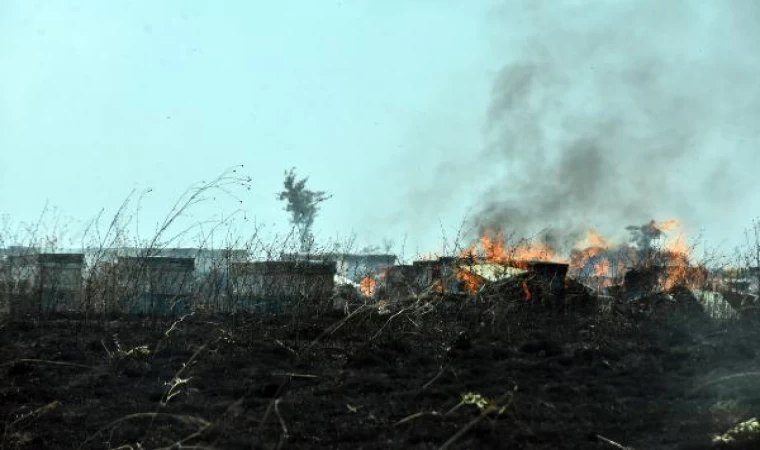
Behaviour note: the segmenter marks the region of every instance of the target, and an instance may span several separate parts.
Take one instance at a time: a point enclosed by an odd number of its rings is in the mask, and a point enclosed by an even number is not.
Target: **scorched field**
[[[295,316],[214,318],[191,315],[178,321],[53,319],[5,322],[0,327],[0,418],[3,422],[2,449],[391,449],[669,449],[758,448],[750,430],[757,422],[745,422],[745,432],[730,429],[748,417],[760,416],[757,345],[760,328],[749,320],[718,322],[688,313],[642,314],[631,311],[554,310],[525,306],[502,310],[498,313],[475,306],[444,314],[432,303],[391,308],[363,307],[347,315],[334,313],[309,321]]]

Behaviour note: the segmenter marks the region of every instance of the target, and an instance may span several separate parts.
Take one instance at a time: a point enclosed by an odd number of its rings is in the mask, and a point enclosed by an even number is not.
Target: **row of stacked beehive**
[[[294,261],[229,262],[203,274],[196,271],[194,258],[158,257],[120,257],[108,262],[96,261],[88,265],[83,254],[36,254],[6,257],[0,268],[0,311],[13,315],[56,313],[121,313],[175,315],[198,309],[224,313],[238,311],[281,310],[296,301],[317,302],[330,297],[333,291],[336,264],[328,262]]]

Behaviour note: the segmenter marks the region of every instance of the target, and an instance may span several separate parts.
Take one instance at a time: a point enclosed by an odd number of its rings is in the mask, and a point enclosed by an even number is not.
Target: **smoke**
[[[651,249],[653,241],[658,240],[663,234],[662,230],[657,227],[655,221],[651,221],[648,223],[643,225],[637,226],[632,225],[625,228],[631,233],[631,243],[635,244],[637,248],[645,254]]]
[[[742,158],[752,157],[739,151],[742,143],[758,138],[755,129],[760,118],[759,58],[755,43],[760,42],[760,2],[676,1],[665,2],[633,0],[601,2],[510,2],[495,14],[497,23],[510,33],[509,44],[504,47],[504,63],[493,83],[485,124],[488,145],[473,160],[477,166],[501,169],[475,201],[473,221],[475,228],[505,230],[526,236],[540,230],[560,248],[578,239],[590,225],[601,222],[616,230],[666,214],[697,221],[723,212],[742,197],[740,192],[753,175],[742,169]]]

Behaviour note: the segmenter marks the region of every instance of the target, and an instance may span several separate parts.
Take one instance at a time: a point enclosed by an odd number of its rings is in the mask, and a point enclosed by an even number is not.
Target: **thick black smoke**
[[[504,47],[504,64],[493,84],[486,124],[489,145],[475,159],[477,164],[500,168],[501,173],[477,199],[473,220],[477,227],[509,230],[526,236],[543,229],[560,246],[571,243],[592,224],[603,223],[610,229],[624,230],[626,225],[673,216],[699,221],[700,215],[724,214],[740,196],[751,171],[742,168],[742,157],[737,145],[745,138],[755,138],[760,116],[760,51],[760,2],[746,1],[630,1],[554,2],[511,3],[497,12],[497,21],[512,37]]]

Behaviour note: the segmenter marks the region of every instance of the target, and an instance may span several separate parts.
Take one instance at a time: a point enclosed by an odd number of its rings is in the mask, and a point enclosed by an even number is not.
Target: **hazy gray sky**
[[[379,244],[385,236],[399,241],[408,233],[407,251],[434,249],[441,239],[441,224],[450,235],[467,215],[471,225],[508,225],[523,232],[551,226],[570,233],[592,225],[611,235],[629,224],[678,216],[713,242],[737,243],[752,218],[760,214],[760,133],[760,3],[753,1],[352,1],[69,1],[47,2],[0,0],[0,211],[15,222],[35,220],[47,201],[66,217],[88,220],[104,207],[112,213],[132,189],[154,189],[145,199],[140,218],[145,229],[163,216],[186,187],[239,163],[253,180],[251,192],[240,193],[246,215],[274,232],[286,229],[288,217],[275,197],[289,166],[310,177],[310,187],[334,194],[315,222],[319,239],[356,232],[360,243]],[[220,201],[197,206],[192,221],[234,211],[235,201]]]

